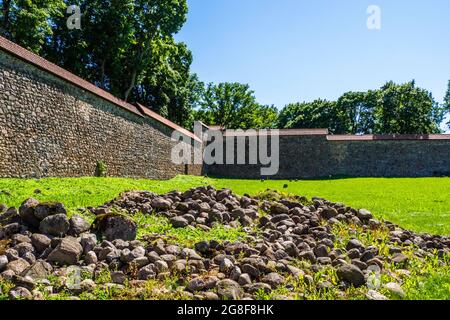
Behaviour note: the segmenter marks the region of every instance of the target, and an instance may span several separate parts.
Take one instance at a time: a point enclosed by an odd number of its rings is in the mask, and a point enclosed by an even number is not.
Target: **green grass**
[[[6,179],[0,179],[0,203],[4,203],[10,206],[19,206],[22,201],[32,196],[42,201],[62,201],[72,213],[76,208],[101,205],[115,197],[124,190],[149,190],[159,193],[167,192],[173,190],[185,190],[191,187],[210,184],[218,188],[228,187],[238,194],[248,193],[253,195],[270,188],[308,197],[319,196],[357,208],[365,208],[373,212],[377,217],[389,220],[409,229],[419,232],[425,232],[444,235],[450,235],[450,178],[355,178],[328,180],[302,180],[296,181],[276,180],[270,181],[203,178],[205,177],[180,176],[174,179],[166,181],[142,180],[119,178],[51,178],[36,180]],[[34,189],[40,189],[42,194],[34,194]]]

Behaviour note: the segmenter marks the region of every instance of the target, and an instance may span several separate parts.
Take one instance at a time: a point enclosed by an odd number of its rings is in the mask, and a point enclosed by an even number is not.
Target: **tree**
[[[444,98],[444,102],[443,107],[446,113],[449,114],[450,114],[450,81],[449,79],[448,84],[447,91]],[[450,120],[447,124],[450,129]]]
[[[38,54],[40,53],[48,37],[52,37],[52,20],[54,17],[63,16],[66,8],[63,0],[0,0],[1,13],[0,18],[0,35]]]
[[[250,90],[249,85],[237,83],[221,83],[217,85],[210,83],[207,86],[203,94],[199,109],[195,115],[197,119],[202,121],[209,125],[218,125],[228,129],[252,129],[274,128],[276,124],[277,114],[277,109],[273,106],[266,106],[258,104],[254,95],[254,92]]]
[[[336,102],[318,99],[312,102],[306,102],[287,105],[282,111],[280,115],[279,126],[281,125],[285,128],[328,128],[333,133],[341,132],[343,125],[336,106]]]
[[[380,96],[377,107],[376,114],[377,121],[375,127],[376,133],[385,134],[389,134],[393,133],[400,134],[419,134],[440,133],[439,126],[443,119],[444,115],[443,109],[434,100],[430,92],[420,88],[416,87],[414,80],[405,84],[397,85],[391,81],[385,84],[380,91]]]
[[[429,91],[416,87],[415,81],[399,85],[389,81],[381,89],[364,92],[348,92],[341,96],[336,102],[319,99],[309,103],[291,104],[285,107],[280,114],[278,124],[279,128],[328,128],[331,133],[340,134],[409,134],[416,133],[421,134],[440,133],[439,126],[444,116],[444,107],[435,102]]]
[[[367,92],[348,92],[341,96],[337,101],[337,115],[339,119],[339,125],[336,129],[336,133],[344,134],[349,133],[354,134],[371,133],[373,132],[375,119],[374,114],[376,106],[378,93],[375,91],[369,91]]]

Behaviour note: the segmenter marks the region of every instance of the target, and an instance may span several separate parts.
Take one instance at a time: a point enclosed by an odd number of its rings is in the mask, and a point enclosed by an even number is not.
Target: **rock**
[[[67,211],[62,203],[52,203],[48,202],[50,203],[41,203],[36,206],[34,212],[35,217],[39,220],[41,221],[50,216],[59,214],[66,215],[67,215]]]
[[[184,248],[181,253],[181,257],[184,259],[195,260],[202,260],[202,257],[196,253],[196,251],[192,249],[188,248]]]
[[[390,282],[391,283],[387,283],[384,287],[394,296],[398,298],[403,298],[405,297],[405,293],[404,291],[398,283]]]
[[[188,226],[189,225],[188,221],[185,218],[178,216],[170,219],[170,222],[174,228],[184,228]]]
[[[346,264],[341,266],[340,266],[337,271],[338,278],[347,282],[356,287],[359,287],[365,284],[365,280],[364,275],[361,270],[357,267],[351,264]]]
[[[114,214],[112,215],[107,215],[106,217],[100,218],[102,220],[98,228],[99,230],[109,242],[117,239],[121,239],[125,241],[130,241],[135,239],[137,234],[137,226],[135,222],[129,218],[123,215]],[[96,222],[93,223],[96,224]]]
[[[20,222],[20,217],[15,207],[10,207],[12,208],[6,209],[4,213],[0,215],[0,226],[2,225],[6,225]],[[1,213],[1,209],[0,211]]]
[[[370,211],[369,211],[365,209],[360,209],[357,214],[357,216],[360,220],[367,221],[368,221],[373,218],[373,216]]]
[[[271,292],[271,286],[265,283],[256,283],[251,285],[250,285],[247,290],[250,294],[254,294],[263,291],[261,292],[267,293]]]
[[[138,279],[141,280],[145,280],[152,279],[156,277],[156,273],[154,270],[154,265],[150,264],[140,269],[138,273]]]
[[[33,298],[33,296],[29,290],[25,288],[21,287],[16,287],[10,290],[8,295],[10,300],[28,300]]]
[[[3,272],[5,270],[8,263],[8,258],[4,255],[0,255],[0,272]]]
[[[42,252],[49,247],[51,243],[51,239],[45,235],[36,233],[31,236],[31,242],[37,252]]]
[[[396,255],[395,253],[391,260],[394,264],[401,265],[403,265],[407,263],[408,261],[408,257],[401,253],[397,253]]]
[[[21,258],[18,259],[10,262],[9,262],[6,267],[6,270],[10,270],[14,272],[17,275],[19,275],[27,269],[30,265],[27,261]]]
[[[26,277],[30,277],[31,279],[38,280],[46,279],[49,276],[53,270],[52,266],[48,263],[44,261],[40,260],[39,260],[32,265],[23,272],[22,271],[22,276]]]
[[[245,273],[244,273],[240,275],[239,274],[238,280],[239,281],[237,281],[239,285],[244,286],[252,283],[251,279],[249,275]]]
[[[14,275],[11,280],[17,287],[22,287],[27,289],[31,291],[35,289],[36,285],[36,283],[31,278],[27,277],[23,277],[18,275]]]
[[[195,278],[191,280],[186,287],[186,290],[193,293],[204,290],[206,286],[206,284],[204,280],[200,278]]]
[[[111,272],[111,281],[116,284],[121,284],[121,285],[125,284],[125,283],[127,279],[126,275],[123,272],[119,271],[114,271],[116,272]]]
[[[47,234],[58,237],[62,237],[63,236],[68,232],[70,225],[66,215],[64,214],[54,214],[56,215],[51,215],[43,219],[40,223],[39,229],[42,233]]]
[[[89,231],[90,227],[90,224],[85,219],[78,215],[75,215],[70,218],[69,223],[70,223],[69,234],[73,236],[77,236],[85,232]]]
[[[80,290],[83,292],[92,292],[96,287],[96,283],[91,279],[86,279],[82,281],[81,280],[80,286]]]
[[[260,273],[260,271],[255,267],[249,264],[244,264],[241,268],[243,273],[246,273],[255,278],[259,277]]]
[[[80,243],[83,249],[83,251],[85,254],[90,251],[92,251],[95,247],[97,243],[97,238],[95,234],[82,234],[80,238]]]
[[[85,264],[89,265],[90,264],[97,264],[98,260],[97,256],[94,251],[90,251],[86,253],[84,259]]]
[[[321,215],[323,218],[328,220],[329,219],[334,218],[338,215],[338,211],[334,208],[330,207],[325,207],[321,213]]]
[[[282,276],[275,272],[271,272],[273,273],[270,273],[263,278],[263,282],[268,284],[274,289],[283,284],[284,280],[284,279]]]
[[[289,208],[286,206],[280,203],[273,203],[270,208],[270,210],[271,214],[275,215],[280,214],[288,214],[289,212]]]
[[[40,221],[34,214],[35,208],[38,204],[39,206],[39,201],[35,199],[31,198],[30,198],[23,202],[19,209],[19,213],[20,217],[25,224],[31,227],[35,228],[39,228]]]
[[[305,275],[304,271],[300,269],[290,265],[287,265],[286,267],[288,272],[294,276],[295,278],[299,278],[304,276]]]
[[[234,264],[228,258],[224,258],[226,259],[223,259],[219,266],[219,271],[225,274],[227,274],[231,271],[234,266]]]
[[[220,280],[217,284],[217,293],[219,297],[223,300],[239,300],[241,299],[243,294],[243,290],[242,289],[238,283],[232,280],[228,279]]]
[[[172,203],[170,201],[163,198],[158,198],[160,197],[153,199],[151,203],[151,206],[159,211],[167,210],[171,208]]]
[[[372,300],[390,300],[387,297],[378,292],[374,290],[369,290],[367,294],[366,295],[367,299]]]
[[[314,248],[314,252],[315,256],[319,258],[322,257],[328,257],[328,249],[326,245],[320,245]]]
[[[352,239],[347,243],[346,248],[347,252],[348,251],[352,249],[360,249],[364,247],[360,241],[356,239]]]
[[[167,263],[166,262],[162,260],[159,260],[154,263],[155,265],[155,269],[158,274],[160,273],[164,273],[169,271],[169,267]]]
[[[62,265],[76,265],[79,260],[82,253],[83,249],[79,242],[78,242],[76,238],[68,237],[62,239],[55,249],[52,251],[48,257],[48,261],[56,263]]]

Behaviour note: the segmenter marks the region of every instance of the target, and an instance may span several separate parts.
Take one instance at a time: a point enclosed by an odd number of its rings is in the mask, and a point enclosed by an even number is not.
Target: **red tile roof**
[[[139,108],[129,103],[118,98],[104,90],[98,87],[62,68],[33,53],[18,45],[0,36],[0,49],[5,51],[15,56],[20,59],[37,67],[74,85],[110,102],[126,110],[142,117],[145,115],[150,117],[160,122],[169,127],[197,140],[199,139],[194,134],[144,107],[145,110],[144,115],[140,112]]]

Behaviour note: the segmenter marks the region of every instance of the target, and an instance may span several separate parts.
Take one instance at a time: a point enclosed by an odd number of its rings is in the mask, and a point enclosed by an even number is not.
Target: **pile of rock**
[[[314,281],[314,273],[326,266],[335,268],[340,281],[337,287],[343,289],[349,286],[365,286],[372,266],[382,269],[390,262],[407,268],[408,258],[402,250],[414,247],[416,256],[437,255],[442,258],[450,252],[450,241],[448,237],[421,235],[402,229],[391,223],[378,221],[365,209],[358,210],[317,198],[309,203],[292,199],[273,201],[234,195],[229,189],[217,190],[211,187],[200,187],[183,192],[174,191],[163,195],[138,191],[128,192],[99,208],[88,208],[96,217],[93,226],[80,216],[74,215],[69,219],[61,203],[41,203],[33,199],[26,200],[19,209],[3,207],[0,217],[0,240],[7,241],[7,248],[0,252],[0,276],[13,282],[15,286],[9,293],[10,298],[41,298],[43,293],[35,288],[43,282],[49,295],[64,290],[77,294],[91,291],[96,287],[95,279],[101,270],[110,269],[111,281],[108,285],[121,289],[126,283],[139,286],[148,279],[161,279],[174,274],[183,278],[179,290],[183,290],[186,297],[201,299],[251,299],[261,292],[269,292],[280,286],[293,287],[287,279],[297,278],[309,284],[326,289],[334,284]],[[248,234],[246,241],[236,242],[201,241],[190,248],[168,242],[164,235],[150,235],[136,241],[137,226],[129,216],[139,212],[167,217],[175,228],[196,227],[207,231],[217,223],[233,227],[243,226]],[[389,255],[382,254],[376,244],[365,246],[355,238],[346,242],[345,248],[336,246],[337,240],[332,228],[337,224],[359,227],[368,232],[375,229],[385,229],[389,236],[385,244],[389,246]],[[52,274],[67,280],[70,266],[76,266],[89,277],[76,285],[63,283],[59,288],[51,287],[47,279]],[[382,298],[378,292],[368,292],[368,298]],[[298,263],[302,260],[307,261],[308,268],[300,268]],[[394,282],[390,287],[402,292]]]

